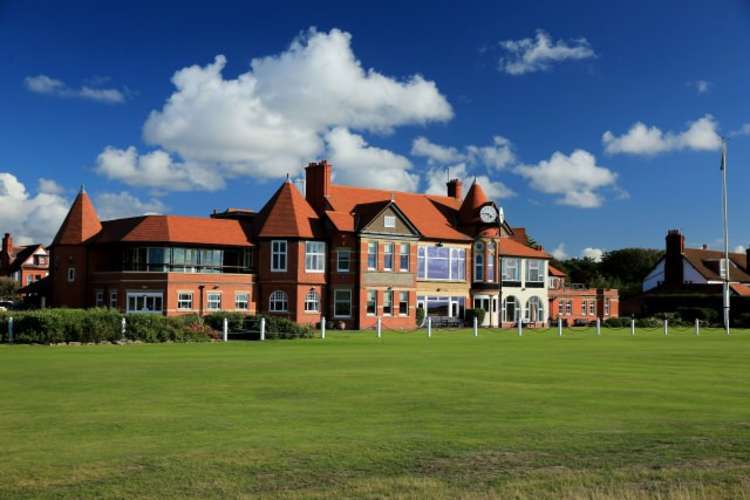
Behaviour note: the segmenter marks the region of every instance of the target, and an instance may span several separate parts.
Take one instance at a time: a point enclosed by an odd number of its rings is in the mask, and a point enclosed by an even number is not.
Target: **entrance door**
[[[484,318],[482,324],[479,326],[486,327],[490,325],[491,308],[490,310],[490,297],[485,295],[479,295],[474,297],[474,309],[483,309],[485,312]]]

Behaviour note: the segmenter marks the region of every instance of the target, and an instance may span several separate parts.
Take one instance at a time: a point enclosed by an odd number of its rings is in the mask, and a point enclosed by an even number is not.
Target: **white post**
[[[519,337],[523,335],[523,328],[522,321],[519,317],[518,322],[518,335]]]
[[[222,328],[223,336],[223,342],[227,342],[228,340],[228,318],[224,317],[226,318],[223,318],[223,330]]]
[[[558,336],[561,337],[563,336],[563,331],[562,320],[559,316],[558,319]]]
[[[13,326],[14,320],[12,316],[10,316],[8,322],[8,341],[9,343],[13,343]]]
[[[46,296],[42,296],[40,300],[40,305],[41,309],[45,309],[46,307]]]
[[[428,338],[431,338],[432,334],[432,321],[431,317],[428,316],[427,328]]]
[[[262,317],[260,323],[260,340],[264,342],[265,338],[266,322],[265,317]]]
[[[476,316],[474,316],[473,321],[473,336],[477,337],[478,335],[478,320]]]
[[[700,335],[700,321],[697,317],[695,320],[695,335],[698,336]]]
[[[321,339],[324,340],[325,340],[326,332],[326,321],[325,317],[322,317],[321,322]]]
[[[125,339],[126,335],[127,327],[127,321],[124,315],[121,320],[121,335],[122,339]]]
[[[596,335],[599,336],[601,335],[601,320],[598,316],[596,319]]]
[[[631,336],[635,336],[635,320],[633,317],[631,320]]]
[[[382,321],[381,317],[378,317],[376,321],[377,338],[381,338],[382,334]]]
[[[664,319],[664,325],[663,327],[664,331],[664,335],[667,336],[668,336],[668,320],[666,319]]]

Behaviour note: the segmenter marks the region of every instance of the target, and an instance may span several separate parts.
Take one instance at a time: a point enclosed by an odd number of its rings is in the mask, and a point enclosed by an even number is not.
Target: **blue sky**
[[[287,4],[211,3],[209,7],[128,2],[127,7],[101,7],[97,2],[0,2],[0,56],[2,60],[0,132],[0,231],[12,231],[24,239],[48,239],[82,182],[102,213],[110,217],[152,212],[204,215],[214,208],[237,207],[260,208],[289,171],[296,178],[307,161],[325,158],[332,160],[338,181],[420,191],[442,189],[446,167],[469,180],[477,175],[504,208],[510,223],[525,226],[546,248],[579,257],[585,248],[614,249],[629,246],[662,247],[667,228],[683,228],[690,244],[718,246],[721,237],[718,135],[729,135],[731,246],[750,244],[747,192],[750,176],[750,118],[750,2],[718,2],[536,3],[532,5],[455,2],[405,5],[383,2],[366,8],[356,2]],[[178,71],[179,89],[171,80]]]

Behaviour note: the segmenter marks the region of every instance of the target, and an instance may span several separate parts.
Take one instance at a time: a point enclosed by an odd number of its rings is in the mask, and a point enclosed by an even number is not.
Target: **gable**
[[[390,235],[415,238],[419,237],[419,233],[413,225],[397,208],[395,204],[389,204],[381,210],[369,221],[363,223],[365,224],[359,232],[365,234]]]

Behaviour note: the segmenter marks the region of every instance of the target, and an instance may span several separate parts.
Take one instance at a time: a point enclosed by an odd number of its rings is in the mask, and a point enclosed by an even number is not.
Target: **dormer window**
[[[387,228],[395,228],[396,226],[396,217],[391,215],[388,215],[384,216],[384,227]]]

